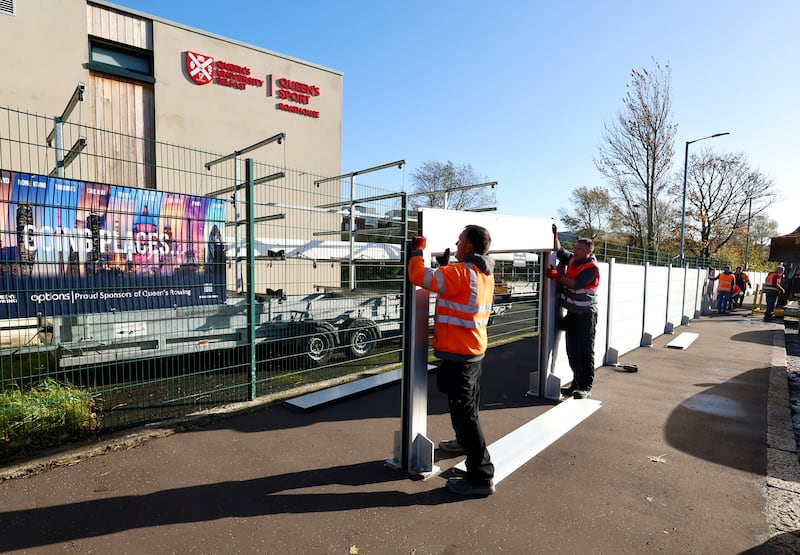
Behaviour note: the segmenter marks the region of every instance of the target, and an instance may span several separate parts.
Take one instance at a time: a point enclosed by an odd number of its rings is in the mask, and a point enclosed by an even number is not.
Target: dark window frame
[[[88,69],[124,78],[152,84],[155,83],[154,72],[154,63],[152,51],[121,44],[113,41],[90,35],[88,43],[88,61],[86,65]],[[149,73],[145,73],[137,70],[123,67],[102,62],[93,61],[92,58],[95,46],[108,51],[135,57],[145,62],[149,69]]]

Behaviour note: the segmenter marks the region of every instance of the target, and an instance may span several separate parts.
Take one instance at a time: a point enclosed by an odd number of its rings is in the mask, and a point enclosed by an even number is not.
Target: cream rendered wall
[[[16,15],[11,16],[0,13],[0,71],[3,77],[0,86],[0,105],[35,113],[50,115],[60,115],[79,82],[87,83],[89,75],[84,65],[87,60],[88,45],[86,29],[86,0],[16,0]]]

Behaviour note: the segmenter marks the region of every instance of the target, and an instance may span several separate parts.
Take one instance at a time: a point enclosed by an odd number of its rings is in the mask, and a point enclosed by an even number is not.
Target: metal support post
[[[428,365],[427,359],[428,343],[429,292],[422,288],[416,287],[406,278],[404,288],[403,351],[403,370],[401,392],[401,430],[395,432],[394,441],[394,457],[386,462],[394,468],[425,479],[438,473],[438,469],[434,464],[434,444],[427,436],[427,399]],[[406,241],[403,264],[407,267],[411,242]]]
[[[349,224],[348,228],[349,232],[348,236],[349,240],[349,258],[348,262],[349,288],[351,291],[355,290],[355,277],[354,273],[355,269],[354,260],[354,239],[355,217],[355,175],[350,175],[350,187]]]
[[[236,292],[240,294],[243,292],[243,280],[241,262],[239,255],[240,242],[241,238],[240,230],[241,220],[241,212],[239,204],[239,200],[238,189],[241,182],[240,160],[238,153],[234,158],[234,181],[235,185],[233,191],[234,225],[234,254],[235,276],[235,282]]]
[[[681,325],[689,325],[690,317],[686,313],[686,286],[688,273],[688,269],[685,263],[682,267],[683,273],[683,288],[681,308]]]
[[[671,274],[674,267],[673,267],[671,263],[668,267],[667,282],[666,300],[665,323],[664,334],[674,334],[674,324],[669,321],[669,315],[671,283]]]
[[[644,267],[643,285],[642,292],[643,296],[642,323],[642,336],[640,342],[640,347],[652,347],[652,335],[647,332],[647,312],[648,306],[647,302],[648,296],[648,274],[650,266],[650,262],[645,262]]]
[[[563,332],[558,330],[557,323],[560,310],[557,292],[557,285],[542,272],[541,279],[542,300],[540,306],[540,336],[538,369],[530,374],[527,396],[556,399],[560,397],[561,380],[555,373],[555,365],[560,339]],[[555,253],[546,254],[542,253],[542,268],[546,267],[545,260],[549,260],[549,264],[556,265]]]
[[[747,231],[744,266],[744,271],[747,271],[749,268],[749,258],[750,236],[751,213],[752,211],[752,195],[748,199],[748,210]]]
[[[64,178],[64,153],[63,130],[63,121],[61,117],[58,116],[54,118],[55,143],[56,165],[56,176],[60,178]]]
[[[701,312],[697,310],[698,300],[701,293],[702,288],[701,281],[701,273],[699,267],[697,270],[696,285],[696,289],[694,302],[692,310],[694,319],[699,318]]]
[[[245,162],[246,166],[246,187],[245,191],[246,213],[247,222],[246,226],[247,238],[246,242],[247,258],[247,276],[246,280],[247,300],[247,316],[248,342],[250,353],[250,386],[249,399],[253,401],[256,397],[256,327],[257,323],[255,289],[255,256],[254,203],[254,162],[252,158],[247,158]]]
[[[611,340],[614,322],[614,289],[611,285],[614,281],[615,258],[608,259],[608,273],[607,280],[609,284],[607,296],[606,327],[605,345],[607,346],[607,352],[605,364],[618,364],[618,350],[611,347],[612,340]]]

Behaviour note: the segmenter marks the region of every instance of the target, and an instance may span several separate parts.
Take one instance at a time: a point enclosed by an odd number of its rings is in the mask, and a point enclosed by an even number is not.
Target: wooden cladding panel
[[[89,34],[119,43],[147,50],[153,50],[152,29],[152,21],[128,14],[124,14],[108,8],[87,4],[87,23]]]
[[[152,85],[96,73],[92,73],[90,81],[92,127],[94,131],[93,143],[96,155],[93,170],[95,180],[104,183],[145,188],[155,188],[154,149],[153,137],[155,133],[153,90]]]

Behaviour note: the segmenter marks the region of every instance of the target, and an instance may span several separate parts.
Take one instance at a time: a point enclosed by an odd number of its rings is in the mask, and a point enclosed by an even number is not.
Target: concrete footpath
[[[602,401],[602,408],[497,485],[497,493],[485,499],[463,499],[443,489],[448,469],[463,459],[435,452],[444,474],[419,482],[383,465],[392,454],[393,433],[399,426],[400,387],[396,384],[307,414],[277,406],[216,419],[206,426],[177,433],[156,429],[92,448],[101,454],[64,467],[65,460],[84,458],[81,452],[2,471],[5,476],[20,476],[0,482],[0,551],[18,553],[152,553],[399,554],[666,553],[671,554],[800,553],[800,472],[789,407],[782,325],[764,322],[743,312],[703,318],[675,330],[700,334],[685,351],[664,346],[676,336],[659,336],[652,348],[637,349],[621,358],[639,367],[638,374],[599,368],[593,398]],[[490,444],[553,407],[553,403],[524,396],[536,348],[534,339],[490,349],[484,368],[481,419]],[[428,434],[435,442],[452,437],[446,402],[430,382]],[[51,465],[48,471],[25,475],[29,469]]]

